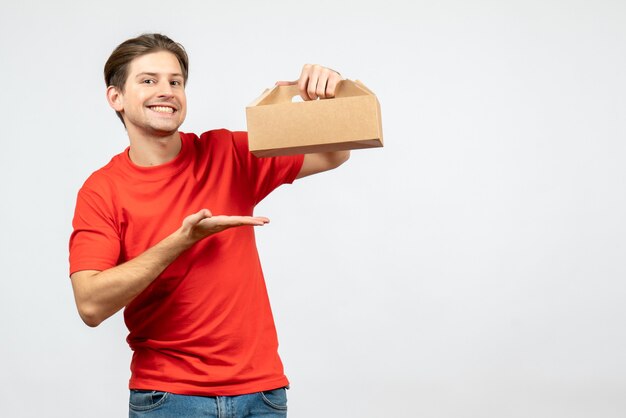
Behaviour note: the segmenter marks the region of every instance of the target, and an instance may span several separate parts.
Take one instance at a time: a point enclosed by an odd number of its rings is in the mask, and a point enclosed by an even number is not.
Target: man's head
[[[188,57],[182,45],[173,41],[169,37],[159,34],[143,34],[141,36],[127,40],[119,45],[112,53],[106,63],[104,69],[104,74],[105,82],[108,88],[112,87],[121,93],[125,92],[126,87],[132,62],[138,58],[146,55],[165,51],[174,55],[179,64],[184,86],[187,82],[189,64]],[[121,121],[125,124],[122,114],[116,110],[116,112]]]

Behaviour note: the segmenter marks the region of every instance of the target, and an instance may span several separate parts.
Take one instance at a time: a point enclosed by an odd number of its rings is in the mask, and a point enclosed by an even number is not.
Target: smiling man
[[[248,152],[246,133],[214,130],[198,135],[178,131],[186,116],[185,87],[188,75],[188,58],[182,46],[160,34],[147,34],[123,42],[113,52],[105,65],[106,99],[125,125],[131,145],[88,178],[78,193],[70,245],[70,275],[79,314],[87,325],[96,326],[123,308],[129,334],[127,340],[133,352],[131,367],[129,417],[286,417],[286,379],[278,352],[277,336],[255,242],[253,227],[266,225],[270,219],[253,215],[254,207],[274,189],[302,177],[336,168],[349,158],[348,151],[257,159]],[[319,65],[305,65],[297,82],[304,100],[332,98],[341,75]]]

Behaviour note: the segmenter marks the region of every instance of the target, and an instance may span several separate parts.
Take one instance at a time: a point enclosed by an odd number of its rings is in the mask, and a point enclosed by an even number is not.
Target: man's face
[[[166,136],[176,133],[186,116],[186,97],[184,87],[184,78],[178,61],[175,55],[166,51],[160,51],[138,57],[131,61],[125,86],[124,92],[117,91],[114,108],[122,113],[129,135],[136,133],[141,135],[160,136]]]

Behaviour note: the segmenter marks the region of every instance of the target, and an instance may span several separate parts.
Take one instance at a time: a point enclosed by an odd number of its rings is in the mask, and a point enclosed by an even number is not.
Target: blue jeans
[[[197,417],[218,418],[287,418],[287,399],[285,387],[273,390],[237,396],[222,396],[212,397],[181,395],[157,391],[131,390],[129,404],[129,418],[193,418]]]

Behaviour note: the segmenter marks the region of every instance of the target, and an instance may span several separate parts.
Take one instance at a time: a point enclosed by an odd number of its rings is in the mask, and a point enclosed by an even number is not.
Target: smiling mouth
[[[161,113],[166,113],[171,114],[175,112],[176,110],[173,108],[165,106],[149,106],[150,109],[156,112]]]

